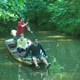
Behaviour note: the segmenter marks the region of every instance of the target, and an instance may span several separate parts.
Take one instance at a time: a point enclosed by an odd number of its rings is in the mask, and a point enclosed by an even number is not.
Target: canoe
[[[33,63],[32,58],[31,60],[31,56],[28,57],[24,59],[20,57],[19,57],[15,43],[13,38],[5,40],[5,42],[6,46],[9,51],[9,52],[14,59],[23,64],[32,65]],[[22,54],[23,57],[25,53],[25,52],[24,50],[21,54]]]

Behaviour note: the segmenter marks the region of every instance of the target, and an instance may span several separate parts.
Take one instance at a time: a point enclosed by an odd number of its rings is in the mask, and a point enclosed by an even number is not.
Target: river
[[[37,69],[33,66],[29,66],[21,64],[14,60],[13,57],[10,56],[5,44],[5,40],[11,37],[12,36],[7,36],[5,39],[5,36],[0,38],[0,80],[80,80],[80,41],[79,39],[75,39],[64,35],[65,34],[61,34],[61,35],[57,33],[58,34],[54,34],[54,32],[48,32],[44,31],[46,32],[35,32],[36,35],[34,35],[38,38],[40,43],[42,44],[44,48],[47,53],[48,57],[48,61],[51,62],[51,66],[46,71],[43,64],[39,65],[41,66],[40,69]],[[28,37],[31,39],[32,39],[32,37]]]

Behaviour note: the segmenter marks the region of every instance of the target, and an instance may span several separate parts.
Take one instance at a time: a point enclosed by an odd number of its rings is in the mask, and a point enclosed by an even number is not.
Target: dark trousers
[[[16,37],[14,37],[15,42],[17,42],[17,41],[20,37],[20,35],[16,35]]]
[[[17,48],[17,50],[20,54],[22,51],[26,51],[22,48]],[[26,49],[27,51],[27,48]]]

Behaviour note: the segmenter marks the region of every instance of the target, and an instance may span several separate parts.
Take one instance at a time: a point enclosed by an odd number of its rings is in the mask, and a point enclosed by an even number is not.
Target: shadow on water
[[[37,69],[33,66],[28,66],[21,64],[17,62],[10,56],[8,51],[6,47],[4,42],[5,40],[5,38],[1,38],[0,41],[0,79],[3,80],[80,80],[80,40],[76,39],[73,39],[67,36],[66,38],[66,36],[62,34],[63,35],[57,35],[59,34],[55,35],[54,33],[50,32],[35,32],[36,36],[42,44],[44,48],[49,56],[48,61],[52,63],[49,69],[45,70],[44,65],[40,64],[41,68],[39,70]],[[9,37],[5,37],[8,38],[12,36],[7,36]],[[29,37],[31,39],[32,39],[30,35]]]

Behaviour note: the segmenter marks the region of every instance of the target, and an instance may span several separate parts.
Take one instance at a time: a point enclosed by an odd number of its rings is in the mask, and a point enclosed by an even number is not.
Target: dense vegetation
[[[70,34],[75,36],[79,36],[80,34],[80,26],[79,28],[80,24],[80,1],[78,0],[1,0],[0,3],[0,33],[4,33],[4,31],[7,32],[12,29],[16,29],[17,27],[17,22],[21,16],[24,16],[26,21],[28,18],[29,20],[29,24],[33,30],[54,30],[59,32],[63,32],[67,34]]]

